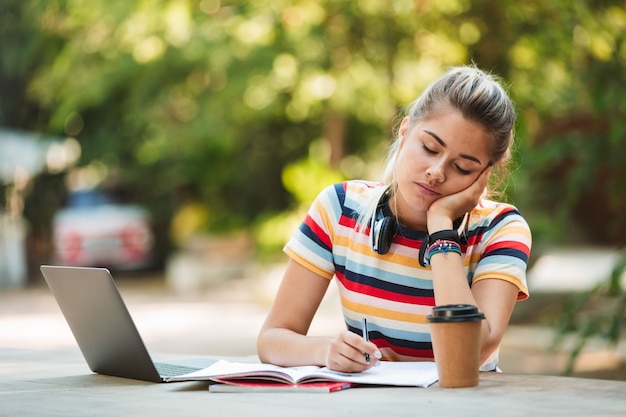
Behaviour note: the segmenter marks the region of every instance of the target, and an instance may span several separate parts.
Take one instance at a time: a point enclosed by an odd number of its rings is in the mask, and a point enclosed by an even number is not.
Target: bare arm
[[[257,352],[262,362],[267,362],[282,366],[314,365],[325,366],[339,371],[350,372],[358,372],[366,369],[375,362],[365,363],[364,353],[369,353],[373,359],[376,355],[377,347],[372,342],[366,342],[361,336],[346,330],[336,336],[314,337],[306,335],[314,316],[329,285],[329,280],[310,271],[294,261],[290,260],[273,304],[257,339]]]
[[[500,344],[516,302],[518,293],[517,287],[511,283],[497,279],[484,279],[475,283],[471,289],[467,282],[466,276],[460,256],[455,253],[437,254],[430,260],[432,269],[435,300],[438,305],[449,304],[467,304],[476,305],[485,315],[485,319],[482,324],[481,347],[481,363],[487,360]],[[489,170],[485,170],[471,186],[459,193],[442,198],[431,205],[427,216],[429,233],[452,228],[452,220],[476,205],[487,183],[489,175]]]
[[[498,279],[484,279],[477,282],[470,288],[467,282],[460,256],[453,253],[446,256],[442,255],[433,256],[431,262],[433,273],[433,277],[435,298],[438,305],[449,304],[469,304],[478,306],[479,310],[484,313],[486,319],[482,321],[481,347],[481,363],[484,363],[500,344],[517,299],[518,290],[516,286],[508,282]]]

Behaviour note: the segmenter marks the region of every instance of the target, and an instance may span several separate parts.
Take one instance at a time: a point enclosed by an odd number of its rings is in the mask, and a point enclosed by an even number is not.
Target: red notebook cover
[[[335,392],[345,390],[351,388],[353,384],[345,382],[337,382],[333,381],[327,382],[314,382],[291,384],[261,380],[231,380],[213,379],[217,383],[209,385],[209,392],[295,392]]]

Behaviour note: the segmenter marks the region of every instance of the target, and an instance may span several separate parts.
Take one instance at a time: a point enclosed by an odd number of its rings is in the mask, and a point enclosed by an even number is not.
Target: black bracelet
[[[430,245],[438,240],[449,240],[454,242],[460,245],[460,238],[458,232],[455,230],[449,229],[451,230],[444,230],[438,231],[426,237],[422,243],[419,253],[418,257],[418,261],[421,267],[429,267],[429,259],[427,259],[427,250]]]
[[[457,231],[451,229],[449,230],[442,230],[429,235],[428,238],[428,243],[431,244],[438,240],[450,240],[460,244],[460,239]]]

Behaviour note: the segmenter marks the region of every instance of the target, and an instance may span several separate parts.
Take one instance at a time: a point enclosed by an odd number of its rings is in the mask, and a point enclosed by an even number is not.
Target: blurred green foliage
[[[556,321],[557,334],[553,341],[553,349],[565,344],[567,336],[573,336],[573,343],[564,373],[571,375],[574,371],[577,359],[592,339],[599,339],[616,349],[626,334],[626,268],[626,253],[622,253],[620,258],[616,262],[611,272],[606,278],[587,290],[581,292],[570,297]]]
[[[211,218],[207,226],[215,232],[255,226],[261,236],[289,236],[294,221],[280,221],[288,210],[298,210],[331,180],[356,177],[375,179],[397,115],[431,81],[452,65],[473,63],[504,78],[519,111],[515,170],[509,180],[508,194],[530,219],[536,241],[578,238],[601,243],[623,243],[626,230],[624,187],[626,179],[626,14],[623,1],[595,0],[518,1],[456,0],[265,0],[245,1],[223,0],[3,0],[0,5],[0,125],[74,138],[82,145],[81,165],[124,187],[125,196],[150,207],[164,232],[184,190],[206,205]],[[64,177],[50,174],[34,181],[25,209],[36,233],[46,234],[46,220],[60,202],[47,191]]]

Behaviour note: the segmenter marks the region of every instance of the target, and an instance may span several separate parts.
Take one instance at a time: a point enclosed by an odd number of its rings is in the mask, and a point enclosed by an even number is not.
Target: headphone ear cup
[[[418,260],[420,266],[425,267],[429,266],[427,261],[425,260],[426,250],[428,246],[429,242],[429,238],[428,236],[422,241],[421,246],[419,251]]]
[[[377,252],[382,255],[386,254],[389,250],[394,236],[396,234],[397,224],[395,218],[390,216],[388,216],[383,218],[380,222],[378,238]]]

